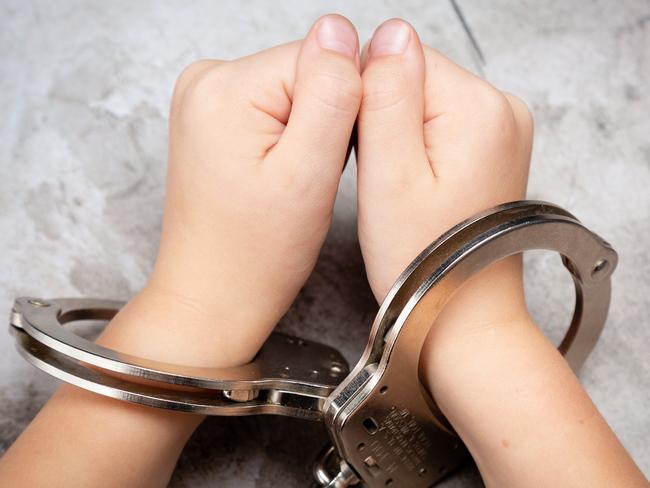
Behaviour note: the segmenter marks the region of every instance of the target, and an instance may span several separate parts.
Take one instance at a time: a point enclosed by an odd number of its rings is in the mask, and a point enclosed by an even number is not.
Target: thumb
[[[360,104],[362,91],[359,62],[359,44],[355,27],[345,18],[338,15],[328,15],[319,19],[313,26],[303,42],[298,56],[292,90],[292,106],[286,127],[272,154],[279,164],[290,165],[290,174],[302,174],[308,178],[329,176],[338,182],[346,154],[350,137]]]
[[[416,32],[409,24],[399,19],[391,19],[379,26],[363,56],[363,103],[360,110],[358,125],[359,135],[358,172],[360,192],[367,190],[372,194],[402,182],[426,181],[432,179],[432,175],[424,145],[423,124],[425,68],[423,50]]]

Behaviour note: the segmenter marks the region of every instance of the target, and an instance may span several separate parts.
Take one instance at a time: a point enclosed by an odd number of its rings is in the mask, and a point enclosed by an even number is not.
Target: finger
[[[425,65],[425,90],[426,96],[424,102],[425,109],[424,116],[425,122],[429,121],[445,112],[453,111],[458,112],[465,111],[466,106],[471,103],[477,92],[477,88],[490,87],[488,83],[476,75],[458,65],[438,51],[426,45],[423,46]]]
[[[522,123],[526,124],[523,101],[520,105],[513,97],[507,96],[487,82],[456,64],[434,49],[425,47],[425,117],[424,134],[428,160],[439,178],[458,181],[464,181],[470,173],[480,180],[479,175],[496,171],[492,166],[485,164],[487,153],[496,157],[528,161],[528,158],[511,154],[521,141],[521,156],[530,151],[529,144],[523,144],[529,137],[524,137],[531,129],[519,128],[515,110],[521,114]]]
[[[303,42],[298,56],[293,83],[289,90],[293,99],[286,127],[269,157],[288,168],[290,174],[302,174],[314,180],[314,172],[324,175],[334,175],[338,180],[344,161],[351,133],[358,111],[361,98],[361,81],[359,71],[359,48],[356,30],[348,20],[338,15],[328,15],[318,20],[314,25]]]
[[[371,40],[362,67],[363,97],[358,119],[359,151],[359,185],[364,186],[386,183],[391,185],[408,180],[433,177],[424,152],[423,129],[424,91],[424,61],[422,48],[417,34],[409,24],[399,19],[391,19],[378,27]]]

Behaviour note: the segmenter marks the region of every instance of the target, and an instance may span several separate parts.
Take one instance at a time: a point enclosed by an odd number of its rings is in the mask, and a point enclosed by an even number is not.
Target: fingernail
[[[348,21],[341,17],[335,16],[326,16],[320,20],[316,35],[318,44],[323,48],[334,51],[354,59],[356,55],[358,47],[358,43],[355,29],[352,26]]]
[[[410,36],[410,28],[407,23],[398,19],[392,19],[385,22],[378,27],[373,35],[369,49],[370,56],[394,55],[403,53],[406,49]]]

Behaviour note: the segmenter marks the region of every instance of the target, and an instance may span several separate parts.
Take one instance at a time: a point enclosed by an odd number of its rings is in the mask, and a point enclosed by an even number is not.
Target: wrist
[[[131,299],[106,328],[97,341],[101,345],[126,353],[160,361],[189,366],[220,368],[244,364],[252,359],[266,339],[265,331],[258,317],[249,317],[251,321],[245,324],[246,318],[218,306],[206,307],[189,296],[161,286],[152,280],[147,286]]]
[[[474,368],[476,361],[480,361],[486,344],[494,344],[493,349],[499,347],[500,342],[493,342],[493,337],[506,337],[523,329],[537,329],[529,315],[524,296],[521,256],[512,256],[491,265],[470,278],[454,295],[434,323],[430,331],[421,354],[422,369],[427,387],[438,401],[444,403],[445,399],[440,397],[451,393],[449,388],[459,377],[463,377],[463,371]]]
[[[526,322],[530,320],[524,293],[522,265],[521,254],[508,257],[490,265],[469,278],[456,292],[451,298],[436,320],[431,332],[431,340],[446,340],[451,336],[461,339],[466,335],[472,335],[478,331],[505,324]]]

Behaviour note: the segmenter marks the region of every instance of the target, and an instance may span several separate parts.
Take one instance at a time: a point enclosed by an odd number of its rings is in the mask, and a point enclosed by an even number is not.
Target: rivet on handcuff
[[[18,350],[30,363],[57,378],[93,392],[126,401],[166,409],[212,415],[242,415],[277,414],[324,422],[332,441],[313,467],[317,486],[339,488],[355,485],[370,487],[428,487],[444,477],[467,457],[467,450],[421,384],[418,374],[419,355],[428,331],[452,294],[473,274],[499,259],[528,250],[542,249],[559,252],[575,283],[576,301],[573,318],[559,349],[576,372],[594,347],[603,328],[609,307],[610,277],[617,264],[616,251],[564,209],[544,202],[518,201],[493,208],[455,226],[425,249],[398,278],[378,311],[364,354],[350,373],[343,355],[329,346],[274,332],[251,364],[225,369],[186,367],[144,359],[101,347],[63,327],[67,323],[82,320],[110,320],[123,304],[110,300],[17,298],[9,319]],[[165,384],[181,385],[185,388],[165,388]]]

